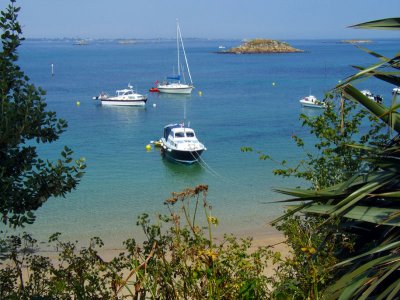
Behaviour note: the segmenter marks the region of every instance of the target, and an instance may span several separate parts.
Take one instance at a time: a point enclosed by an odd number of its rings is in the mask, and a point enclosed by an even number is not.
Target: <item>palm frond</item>
[[[400,72],[396,71],[390,72],[384,72],[378,71],[374,69],[363,75],[363,76],[370,77],[374,77],[378,79],[382,80],[391,84],[398,86],[400,85],[400,78],[397,76],[400,75]],[[363,67],[359,66],[355,66],[353,65],[352,67],[361,71],[363,71],[366,69]]]
[[[362,47],[358,45],[356,45],[357,48],[377,58],[381,60],[382,61],[389,62],[391,59],[384,56],[369,49]]]
[[[360,206],[355,206],[348,210],[343,216],[344,217],[350,219],[381,225],[393,226],[400,227],[400,215],[399,217],[400,210],[391,208],[380,207],[366,206],[358,205]],[[306,213],[310,213],[324,215],[330,215],[335,207],[334,205],[318,204],[313,204],[308,207],[302,209],[302,212]],[[398,216],[396,218],[392,218],[393,214]],[[297,206],[290,206],[291,209]]]
[[[396,132],[400,133],[400,117],[399,113],[388,108],[381,104],[379,104],[362,94],[359,90],[352,86],[349,84],[344,86],[342,90],[346,98],[352,99],[362,104],[374,114],[387,124],[392,127]]]
[[[348,27],[351,28],[372,29],[393,30],[400,30],[400,18],[384,18],[386,19],[381,19],[362,23],[350,26]]]

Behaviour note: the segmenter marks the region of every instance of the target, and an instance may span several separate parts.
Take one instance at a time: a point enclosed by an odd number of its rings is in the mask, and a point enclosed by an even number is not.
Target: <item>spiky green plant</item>
[[[300,201],[304,204],[294,206],[286,215],[276,220],[277,222],[290,215],[300,211],[308,215],[316,215],[325,217],[327,222],[338,218],[342,231],[355,235],[355,242],[354,253],[342,253],[342,261],[335,266],[336,274],[336,281],[325,290],[324,297],[328,299],[396,299],[400,297],[400,157],[400,140],[396,136],[384,146],[370,147],[358,145],[348,145],[354,147],[362,148],[365,152],[363,160],[369,163],[370,168],[364,172],[359,172],[349,179],[335,185],[317,191],[302,189],[280,189],[279,192],[292,196],[288,201]],[[379,59],[379,62],[366,68],[355,66],[359,71],[345,80],[335,88],[347,99],[358,102],[388,125],[395,133],[400,134],[400,116],[397,110],[399,106],[396,94],[388,107],[369,99],[351,84],[360,79],[375,78],[400,87],[400,52],[392,58],[388,58],[375,52],[360,48]],[[400,29],[400,18],[393,18],[365,23],[353,26],[359,28]]]

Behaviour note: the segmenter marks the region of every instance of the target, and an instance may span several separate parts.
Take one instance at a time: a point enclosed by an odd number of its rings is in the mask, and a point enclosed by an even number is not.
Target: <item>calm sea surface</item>
[[[321,99],[325,91],[353,72],[351,65],[365,65],[374,62],[368,55],[353,46],[335,41],[309,40],[288,41],[293,47],[304,49],[306,53],[257,55],[220,55],[215,53],[219,45],[236,46],[240,41],[213,41],[185,40],[185,46],[193,78],[196,88],[191,96],[182,96],[150,94],[146,108],[124,107],[103,107],[91,99],[102,91],[113,93],[131,83],[140,93],[146,93],[156,79],[161,80],[171,73],[176,60],[175,41],[144,41],[133,44],[119,44],[115,42],[93,42],[85,46],[76,46],[70,41],[27,41],[20,47],[19,64],[34,84],[47,91],[48,109],[56,111],[58,116],[67,120],[69,127],[58,142],[40,149],[43,156],[55,158],[65,144],[74,150],[74,157],[86,157],[88,168],[79,187],[65,198],[50,199],[37,213],[38,219],[29,229],[38,238],[44,240],[52,233],[59,231],[70,240],[86,240],[94,236],[101,236],[107,244],[115,246],[128,237],[137,235],[140,230],[136,225],[137,216],[145,212],[153,216],[167,211],[162,202],[173,192],[201,184],[209,185],[208,199],[221,224],[219,230],[225,232],[237,232],[261,228],[270,220],[282,213],[282,204],[267,204],[285,197],[271,191],[275,187],[292,187],[302,183],[291,179],[284,179],[272,175],[272,169],[278,166],[269,161],[260,161],[255,153],[241,153],[241,146],[249,146],[269,154],[277,160],[297,161],[305,154],[295,146],[291,139],[293,133],[307,138],[309,132],[300,126],[299,113],[317,114],[313,109],[302,109],[299,104],[299,98],[312,93]],[[175,164],[162,159],[157,148],[147,152],[145,146],[162,135],[163,125],[183,121],[184,114],[208,150],[203,155],[206,166]],[[385,55],[394,55],[398,50],[399,40],[379,40],[366,46]],[[368,89],[383,96],[386,103],[390,101],[392,87],[373,80],[359,83],[359,87]],[[51,76],[51,64],[53,64],[55,76]]]

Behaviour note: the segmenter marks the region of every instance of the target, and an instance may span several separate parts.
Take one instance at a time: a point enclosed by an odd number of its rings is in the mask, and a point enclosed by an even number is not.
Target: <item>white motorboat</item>
[[[395,87],[394,89],[393,87],[392,94],[400,94],[400,87]]]
[[[374,100],[373,94],[368,90],[361,90],[361,93],[365,96],[369,98],[370,100]]]
[[[311,95],[310,95],[300,99],[300,103],[303,107],[320,108],[326,108],[326,103],[317,99],[315,96]]]
[[[163,136],[160,140],[161,142],[161,152],[163,156],[170,160],[183,163],[190,164],[194,163],[198,161],[202,152],[206,150],[205,146],[198,140],[193,129],[188,127],[185,127],[184,124],[170,124],[165,126]]]
[[[115,96],[110,96],[106,93],[102,92],[99,96],[95,97],[92,98],[95,100],[100,100],[102,105],[107,105],[130,106],[143,106],[145,105],[148,97],[137,93],[133,90],[133,87],[129,84],[127,89],[117,90]]]
[[[383,99],[383,97],[379,95],[375,95],[368,90],[363,90],[360,92],[371,100],[376,101],[378,103],[382,103]]]
[[[167,80],[162,82],[157,85],[157,88],[160,93],[181,94],[190,94],[194,88],[193,83],[185,50],[183,43],[181,32],[178,21],[177,22],[177,66],[178,74],[171,76],[167,77]],[[187,72],[189,76],[190,84],[186,84],[184,75],[185,73],[181,66],[180,59],[180,49],[179,42],[180,42],[186,65]],[[173,80],[173,82],[169,82],[168,80]]]

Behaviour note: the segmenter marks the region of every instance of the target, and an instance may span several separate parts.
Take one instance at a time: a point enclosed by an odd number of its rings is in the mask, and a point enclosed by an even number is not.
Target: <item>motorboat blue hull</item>
[[[172,161],[188,164],[192,164],[198,162],[202,153],[204,150],[203,149],[195,151],[181,151],[168,148],[164,149],[163,147],[162,150],[162,155],[166,158]]]

